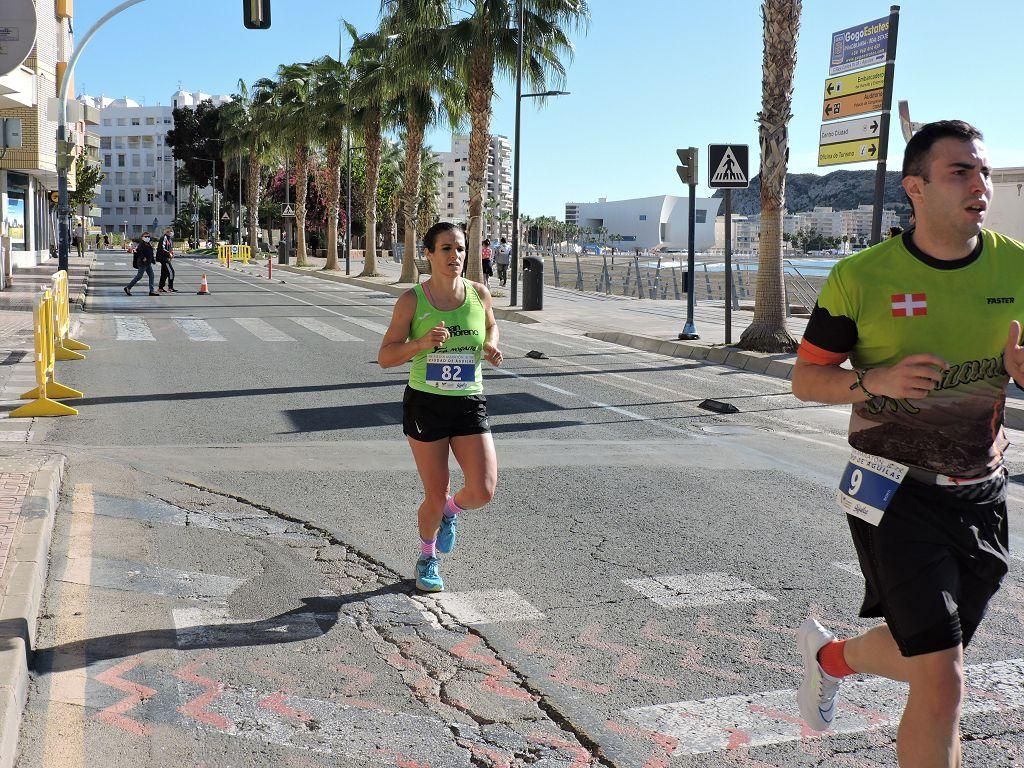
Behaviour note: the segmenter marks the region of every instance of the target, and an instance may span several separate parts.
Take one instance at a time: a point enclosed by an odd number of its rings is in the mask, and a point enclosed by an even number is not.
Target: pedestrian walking
[[[95,238],[95,250],[98,252],[100,249],[101,239],[101,235],[98,233],[96,233]]]
[[[103,246],[105,250],[110,248],[110,239],[109,234],[104,234],[103,237]]]
[[[140,241],[133,251],[133,267],[137,269],[137,274],[123,289],[126,294],[130,296],[132,288],[137,284],[144,274],[148,275],[149,291],[149,296],[156,296],[160,294],[154,290],[155,277],[153,268],[154,258],[154,250],[150,242],[150,233],[144,232]]]
[[[432,268],[429,279],[402,294],[396,303],[390,325],[379,348],[378,361],[383,369],[413,361],[403,400],[403,429],[411,448],[424,491],[424,498],[418,509],[420,553],[415,565],[416,585],[420,591],[436,592],[444,589],[438,554],[453,551],[459,515],[465,510],[482,508],[492,499],[497,481],[497,461],[488,420],[481,373],[482,359],[497,367],[503,361],[498,346],[499,334],[486,285],[468,281],[460,275],[466,256],[465,236],[450,222],[439,222],[424,235],[424,255]],[[462,469],[465,484],[456,494],[450,495],[449,455],[450,451]]]
[[[498,245],[495,250],[494,257],[494,261],[497,271],[500,286],[505,286],[507,281],[507,273],[511,257],[511,247],[509,246],[505,237],[501,237]]]
[[[492,264],[492,250],[490,246],[490,240],[485,238],[483,241],[481,253],[482,267],[482,273],[484,277],[484,284],[489,286],[489,278],[493,275]]]
[[[159,292],[178,292],[174,287],[175,270],[172,263],[173,257],[173,236],[171,228],[166,228],[158,243],[156,254],[156,259],[160,264]]]
[[[1022,309],[1012,295],[1024,279],[1024,245],[982,227],[993,193],[988,154],[979,131],[961,120],[927,123],[905,147],[901,182],[915,212],[916,228],[837,262],[822,289],[802,341],[792,379],[793,392],[800,400],[853,405],[848,438],[854,452],[840,482],[840,505],[846,514],[866,586],[860,617],[883,617],[884,623],[848,640],[838,640],[811,617],[799,628],[798,641],[806,673],[798,695],[801,713],[812,729],[825,730],[833,723],[841,679],[858,672],[909,682],[909,694],[897,734],[897,758],[901,768],[952,768],[960,765],[960,731],[964,654],[1006,572],[1008,560],[1004,414],[1007,382],[1024,385],[1024,349],[1020,345]],[[853,371],[840,367],[849,358]]]
[[[80,258],[84,258],[85,246],[85,232],[82,223],[78,223],[74,229],[73,243]]]

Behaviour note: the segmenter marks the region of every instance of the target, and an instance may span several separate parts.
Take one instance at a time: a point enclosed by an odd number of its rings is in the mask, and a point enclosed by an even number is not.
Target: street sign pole
[[[732,252],[731,247],[731,188],[725,188],[724,193],[724,207],[725,265],[725,341],[727,345],[732,343],[732,307],[733,293],[731,263]]]
[[[881,224],[884,199],[891,105],[892,101],[894,72],[898,32],[899,13],[900,8],[897,4],[890,7],[889,27],[886,56],[886,68],[879,141],[879,158],[876,171],[872,219],[871,244],[881,243]]]
[[[689,191],[688,210],[688,255],[687,262],[688,266],[686,283],[687,291],[687,315],[683,331],[677,337],[682,340],[696,340],[700,338],[695,326],[694,318],[695,300],[694,292],[695,282],[695,266],[696,186],[695,182],[687,186]]]

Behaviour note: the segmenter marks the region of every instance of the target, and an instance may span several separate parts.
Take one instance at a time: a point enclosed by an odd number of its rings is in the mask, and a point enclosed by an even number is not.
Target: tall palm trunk
[[[483,277],[481,259],[482,241],[483,191],[490,137],[489,132],[493,94],[493,55],[481,44],[474,53],[470,71],[469,104],[471,127],[469,147],[469,224],[467,236],[467,276],[470,280],[481,282]]]
[[[306,208],[308,185],[309,153],[308,147],[305,143],[301,142],[296,145],[296,202],[295,211],[297,232],[296,239],[297,255],[296,266],[307,266],[306,229]]]
[[[364,249],[364,267],[359,276],[379,276],[376,267],[377,223],[377,202],[381,152],[381,114],[377,112],[369,117],[364,132],[364,139],[366,163],[365,198],[365,227],[366,233]]]
[[[793,352],[798,345],[786,328],[786,302],[782,258],[782,223],[788,155],[788,124],[792,116],[791,111],[794,73],[796,64],[801,8],[801,0],[765,0],[762,6],[764,37],[762,92],[762,111],[758,114],[761,161],[759,260],[754,316],[751,324],[742,334],[739,345],[742,349],[765,352]]]
[[[327,257],[324,270],[339,270],[338,238],[341,188],[341,168],[342,142],[340,138],[331,141],[327,148],[327,167],[330,174],[328,193],[327,230]]]
[[[403,182],[403,192],[404,256],[399,283],[418,282],[418,269],[415,262],[418,220],[418,204],[420,192],[420,180],[424,126],[410,110],[407,120],[405,170]]]
[[[260,182],[261,168],[258,156],[254,151],[249,153],[247,165],[246,196],[248,209],[247,215],[249,239],[249,244],[253,254],[258,253],[258,238],[259,234],[258,223],[258,212],[260,200],[260,192],[261,186]]]

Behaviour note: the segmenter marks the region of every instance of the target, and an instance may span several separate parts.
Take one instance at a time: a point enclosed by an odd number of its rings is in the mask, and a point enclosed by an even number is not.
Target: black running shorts
[[[849,515],[848,519],[866,585],[860,617],[883,617],[904,657],[911,657],[969,644],[1008,568],[1008,525],[1005,498],[1005,472],[990,481],[973,486],[941,487],[906,479],[895,494],[878,527]]]
[[[457,396],[439,395],[420,391],[407,386],[403,398],[403,433],[416,441],[429,442],[456,437],[490,432],[485,395],[469,395]]]

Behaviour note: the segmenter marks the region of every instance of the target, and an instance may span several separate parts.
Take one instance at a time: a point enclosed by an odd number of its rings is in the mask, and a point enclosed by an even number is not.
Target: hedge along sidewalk
[[[21,718],[26,701],[29,676],[29,661],[33,652],[37,625],[47,572],[50,541],[66,463],[65,456],[44,451],[0,449],[0,768],[12,768],[15,762]]]

